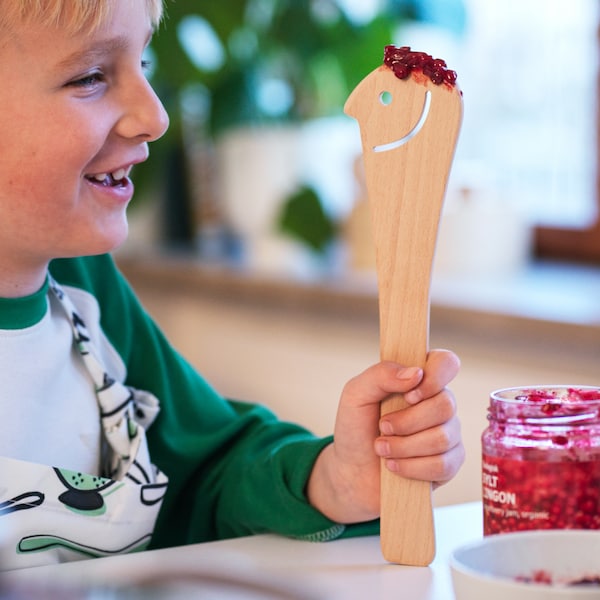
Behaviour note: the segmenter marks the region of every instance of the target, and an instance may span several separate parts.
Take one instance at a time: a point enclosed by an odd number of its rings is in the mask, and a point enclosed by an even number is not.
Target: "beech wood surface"
[[[379,305],[381,359],[394,361],[409,366],[424,366],[429,344],[430,283],[439,223],[449,175],[462,119],[462,97],[458,86],[436,85],[420,73],[414,73],[407,79],[398,79],[387,66],[380,66],[359,83],[346,101],[345,112],[357,120],[360,128],[367,189],[376,253]],[[393,563],[422,566],[430,564],[435,555],[435,536],[430,483],[402,478],[392,473],[381,464],[381,547],[384,558]],[[381,404],[381,415],[407,407],[402,395],[392,395]],[[392,143],[409,135],[413,135],[400,146],[380,151],[373,150],[378,146]],[[422,116],[428,103],[428,111],[424,122]]]

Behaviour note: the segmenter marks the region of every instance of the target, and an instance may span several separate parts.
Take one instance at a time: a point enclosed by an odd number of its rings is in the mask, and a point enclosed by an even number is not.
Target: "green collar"
[[[31,295],[17,298],[0,298],[0,329],[11,330],[23,329],[34,325],[40,321],[46,313],[47,307],[48,279],[38,291]]]

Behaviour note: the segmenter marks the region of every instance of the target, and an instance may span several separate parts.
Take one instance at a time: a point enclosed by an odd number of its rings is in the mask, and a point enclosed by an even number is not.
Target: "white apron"
[[[101,449],[101,476],[82,473],[4,457],[0,457],[0,569],[5,570],[115,554],[145,549],[149,544],[168,481],[166,476],[150,462],[145,433],[159,411],[158,401],[152,394],[125,386],[108,375],[99,361],[85,326],[72,303],[57,283],[50,277],[50,289],[62,305],[72,326],[75,344],[92,380],[98,402],[103,434]]]

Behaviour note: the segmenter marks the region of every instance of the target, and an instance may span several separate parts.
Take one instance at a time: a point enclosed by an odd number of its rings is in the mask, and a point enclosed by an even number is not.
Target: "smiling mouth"
[[[419,119],[415,125],[406,135],[401,138],[391,142],[374,146],[373,149],[374,152],[383,152],[395,149],[403,145],[419,133],[425,123],[430,109],[431,99],[431,93],[428,89],[425,94],[424,103],[421,115]]]
[[[116,187],[125,185],[127,183],[129,174],[131,170],[131,166],[127,168],[122,168],[110,173],[102,173],[86,176],[86,179],[95,184],[105,187]]]

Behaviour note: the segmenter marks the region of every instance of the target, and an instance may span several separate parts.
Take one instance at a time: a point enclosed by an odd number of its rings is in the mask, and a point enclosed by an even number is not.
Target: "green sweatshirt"
[[[169,477],[169,485],[153,536],[152,547],[156,548],[268,532],[317,541],[324,541],[343,536],[378,533],[378,522],[346,527],[331,521],[309,505],[305,495],[305,487],[315,459],[332,438],[319,439],[300,426],[280,421],[267,409],[258,405],[224,399],[173,348],[140,304],[135,295],[108,255],[103,256],[56,260],[51,263],[50,272],[61,285],[76,288],[95,297],[99,306],[101,329],[126,367],[125,384],[152,392],[160,401],[161,411],[147,433],[151,460]],[[16,311],[8,300],[4,311]],[[21,319],[12,313],[5,318]],[[0,302],[0,322],[4,306]]]

